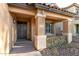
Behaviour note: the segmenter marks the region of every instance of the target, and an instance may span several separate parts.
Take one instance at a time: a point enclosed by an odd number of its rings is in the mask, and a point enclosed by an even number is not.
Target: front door
[[[76,33],[79,34],[79,24],[77,24],[76,27]]]
[[[27,23],[25,22],[17,22],[17,39],[21,41],[24,40],[28,39],[27,38]]]

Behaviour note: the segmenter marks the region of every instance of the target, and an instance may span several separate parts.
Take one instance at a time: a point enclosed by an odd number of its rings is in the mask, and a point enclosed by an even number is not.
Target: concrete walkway
[[[11,52],[10,56],[41,56],[41,53],[40,52],[35,50],[34,47],[33,43],[31,42],[33,41],[24,41],[20,42],[17,42],[15,46],[13,48]]]

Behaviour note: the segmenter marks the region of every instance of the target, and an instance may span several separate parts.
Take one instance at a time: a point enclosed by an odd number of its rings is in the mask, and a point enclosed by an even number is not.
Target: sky
[[[60,7],[66,7],[72,4],[73,3],[78,3],[79,5],[79,0],[52,0],[53,3],[58,3],[56,4]]]

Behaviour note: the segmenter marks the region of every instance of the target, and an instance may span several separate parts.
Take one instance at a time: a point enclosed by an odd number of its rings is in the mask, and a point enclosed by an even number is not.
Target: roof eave
[[[61,8],[53,8],[55,7],[51,8],[50,7],[40,4],[35,4],[35,7],[41,9],[47,10],[55,13],[61,14],[67,16],[72,17],[76,14],[75,13],[71,13],[71,12],[64,10],[59,9]]]

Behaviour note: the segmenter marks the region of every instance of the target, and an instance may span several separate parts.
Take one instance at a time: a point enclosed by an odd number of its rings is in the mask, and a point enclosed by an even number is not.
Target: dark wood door
[[[27,24],[22,22],[18,22],[20,23],[17,23],[17,39],[19,40],[23,40],[27,39]]]

